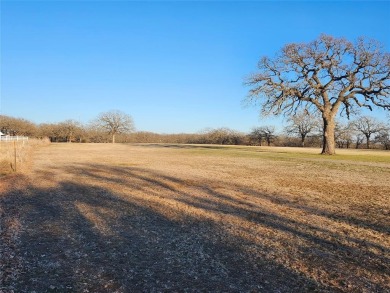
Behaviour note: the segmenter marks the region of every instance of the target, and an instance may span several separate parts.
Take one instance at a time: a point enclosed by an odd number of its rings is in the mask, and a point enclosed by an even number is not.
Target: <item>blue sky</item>
[[[285,43],[310,41],[324,33],[353,40],[362,35],[376,39],[383,43],[386,51],[390,50],[390,1],[360,1],[254,1],[250,2],[234,1],[151,1],[147,2],[125,1],[22,1],[2,0],[1,4],[1,85],[0,114],[29,119],[37,123],[62,121],[66,119],[76,119],[85,124],[102,112],[114,109],[119,109],[133,116],[137,130],[165,133],[196,132],[205,128],[227,127],[248,133],[255,126],[270,124],[281,124],[281,119],[269,118],[259,118],[259,111],[254,107],[245,107],[242,102],[249,90],[242,83],[247,75],[256,71],[257,61],[263,56],[273,56]],[[373,115],[384,119],[384,111],[376,111]]]

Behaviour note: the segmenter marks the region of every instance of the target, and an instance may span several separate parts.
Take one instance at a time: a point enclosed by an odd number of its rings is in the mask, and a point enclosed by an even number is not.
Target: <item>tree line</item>
[[[271,146],[312,147],[320,147],[323,143],[321,119],[311,113],[303,111],[291,116],[286,120],[286,124],[282,130],[277,131],[275,126],[267,125],[255,127],[247,133],[236,131],[228,128],[206,129],[197,133],[162,134],[144,131],[135,131],[132,117],[120,111],[110,111],[101,114],[88,124],[83,124],[75,120],[69,119],[61,122],[36,124],[26,119],[0,115],[0,131],[4,134],[26,136],[40,138],[49,138],[51,142],[104,143],[118,142],[123,143],[172,143],[195,144],[244,145]],[[382,148],[386,150],[390,150],[390,124],[369,116],[359,116],[347,123],[335,121],[335,142],[337,148]]]

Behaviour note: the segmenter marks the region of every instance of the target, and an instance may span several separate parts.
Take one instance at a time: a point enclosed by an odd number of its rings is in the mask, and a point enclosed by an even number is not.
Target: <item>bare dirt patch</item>
[[[343,154],[344,158],[329,159],[317,156],[313,153],[297,154],[288,150],[273,150],[253,148],[224,148],[213,146],[73,144],[58,144],[36,151],[32,173],[10,177],[0,182],[1,245],[1,292],[164,292],[168,291],[195,292],[384,292],[390,290],[390,226],[390,164],[386,162],[388,153],[380,153],[380,161],[358,158],[367,154]]]

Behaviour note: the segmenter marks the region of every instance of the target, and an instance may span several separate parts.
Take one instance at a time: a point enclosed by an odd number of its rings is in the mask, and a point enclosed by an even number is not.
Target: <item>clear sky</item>
[[[354,40],[361,35],[376,39],[383,43],[386,51],[390,51],[390,1],[230,1],[150,1],[146,2],[126,1],[23,1],[1,0],[1,85],[0,114],[29,119],[37,123],[48,122],[58,122],[68,119],[76,119],[85,124],[102,112],[114,109],[119,109],[133,116],[137,130],[165,133],[196,132],[205,128],[227,127],[248,133],[255,126],[280,123],[280,120],[259,118],[258,109],[251,107],[244,107],[242,102],[249,90],[242,84],[245,76],[256,71],[257,62],[263,55],[272,56],[286,43],[311,41],[323,33]],[[382,112],[373,113],[379,117],[386,117]]]

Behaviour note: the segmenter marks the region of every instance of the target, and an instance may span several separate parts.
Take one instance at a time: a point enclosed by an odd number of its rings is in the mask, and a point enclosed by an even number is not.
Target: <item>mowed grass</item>
[[[209,151],[214,154],[218,151],[218,155],[237,156],[241,157],[266,158],[270,158],[274,160],[304,159],[306,160],[315,159],[333,161],[340,161],[344,160],[352,162],[379,162],[390,163],[390,152],[382,150],[350,149],[337,149],[337,155],[333,156],[324,155],[320,155],[321,149],[313,148],[274,147],[258,146],[236,146],[202,145],[166,145],[162,147],[168,147],[200,150],[193,153],[203,154]]]
[[[338,150],[337,156],[322,156],[319,149],[200,145],[152,144],[54,144],[36,151],[31,171],[1,181],[0,207],[2,230],[2,290],[49,292],[62,291],[77,292],[164,292],[168,291],[249,292],[381,292],[390,291],[390,152],[363,150]]]

